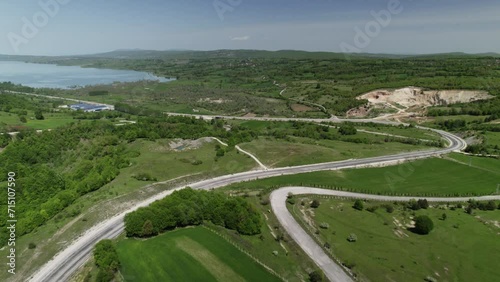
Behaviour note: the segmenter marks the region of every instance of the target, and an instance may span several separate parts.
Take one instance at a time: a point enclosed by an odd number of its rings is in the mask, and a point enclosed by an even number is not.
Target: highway
[[[68,281],[78,268],[84,264],[89,258],[95,243],[102,239],[117,237],[124,230],[123,219],[126,214],[140,207],[146,206],[155,201],[161,199],[177,190],[182,189],[188,186],[194,189],[213,189],[244,181],[248,181],[276,176],[321,171],[395,164],[399,162],[424,158],[435,156],[461,150],[466,146],[465,141],[455,135],[439,130],[433,130],[441,135],[450,143],[447,148],[432,150],[405,153],[387,156],[315,164],[244,172],[215,178],[194,183],[163,192],[140,203],[131,209],[126,211],[100,223],[89,230],[77,239],[68,247],[59,253],[50,261],[40,268],[29,280],[34,282],[57,281]],[[331,268],[333,264],[324,264],[324,262],[317,263],[333,280],[337,275],[341,275]]]

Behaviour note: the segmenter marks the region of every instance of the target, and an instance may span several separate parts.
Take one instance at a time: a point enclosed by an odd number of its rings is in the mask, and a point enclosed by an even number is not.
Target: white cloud
[[[250,39],[250,36],[242,36],[240,37],[232,37],[231,40],[234,41],[246,41]]]

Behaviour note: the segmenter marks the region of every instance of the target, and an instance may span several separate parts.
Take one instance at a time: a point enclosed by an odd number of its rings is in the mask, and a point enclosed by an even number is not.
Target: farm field
[[[427,159],[399,165],[379,168],[365,168],[352,170],[328,171],[318,172],[276,177],[249,182],[230,185],[226,189],[254,190],[264,187],[271,187],[295,185],[313,186],[323,188],[340,188],[350,191],[376,194],[397,195],[411,195],[415,196],[424,195],[442,196],[467,195],[486,195],[495,193],[500,175],[500,171],[491,169],[500,167],[500,160],[494,159],[486,159],[478,157],[470,157],[476,165],[470,167],[466,164],[444,159],[437,158]]]
[[[307,203],[313,199],[306,196],[296,196],[297,200],[294,206],[289,205],[289,209],[303,226],[309,225],[308,230],[319,230],[320,242],[329,244],[334,255],[344,264],[349,266],[353,272],[357,274],[361,281],[368,279],[372,281],[424,281],[428,276],[440,281],[496,281],[498,277],[497,263],[500,259],[500,247],[498,240],[500,210],[490,211],[475,210],[473,215],[466,214],[462,208],[443,205],[413,212],[404,210],[402,205],[395,205],[394,213],[388,213],[385,208],[379,206],[388,203],[364,202],[365,210],[361,211],[352,208],[354,200],[320,199],[320,206],[312,212],[308,205],[300,206],[303,198]],[[414,215],[428,215],[434,223],[434,229],[427,235],[418,235],[408,230]],[[356,235],[357,241],[352,243],[347,240],[351,233]],[[369,212],[365,208],[375,206],[380,207],[373,212]],[[330,225],[325,229],[318,226],[323,223]],[[446,214],[446,220],[441,219],[443,214]],[[312,223],[304,223],[312,219]]]
[[[119,241],[117,249],[122,266],[120,271],[126,281],[142,281],[146,282],[167,281],[280,281],[280,279],[273,275],[246,255],[217,235],[208,230],[200,227],[177,230],[165,233],[154,238],[146,240],[124,239]]]

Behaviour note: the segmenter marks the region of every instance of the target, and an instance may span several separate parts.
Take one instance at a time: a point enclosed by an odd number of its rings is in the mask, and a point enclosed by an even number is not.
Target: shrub
[[[378,206],[371,206],[366,209],[366,210],[373,213],[374,212],[378,209]]]
[[[316,270],[310,273],[309,274],[309,281],[312,282],[320,282],[325,281],[325,278],[323,272],[320,270]]]
[[[143,172],[133,176],[132,177],[140,181],[157,181],[157,179],[153,177],[148,173]]]
[[[111,240],[102,240],[98,242],[94,248],[94,260],[99,269],[97,276],[96,281],[112,281],[114,277],[114,273],[119,269],[120,265],[119,259],[114,245]]]
[[[323,222],[320,224],[320,228],[324,229],[328,229],[329,228],[329,224],[325,222]]]
[[[420,215],[422,216],[417,216],[415,219],[415,227],[414,229],[415,233],[423,235],[425,235],[431,232],[434,226],[433,221],[429,217],[425,215]]]
[[[353,206],[354,209],[362,211],[360,210],[363,210],[364,206],[363,201],[362,201],[358,199],[359,200],[356,200]]]
[[[29,249],[35,249],[36,248],[36,244],[32,242],[30,242],[28,246]]]
[[[342,135],[355,135],[357,134],[357,130],[353,125],[349,124],[342,124],[339,129],[338,132]]]
[[[352,233],[348,236],[347,240],[350,242],[355,242],[357,241],[357,237],[356,234]]]
[[[201,165],[203,162],[200,160],[195,160],[190,163],[193,165]]]
[[[394,211],[394,207],[392,205],[388,204],[386,205],[385,206],[386,212],[391,213],[395,212]]]
[[[419,207],[419,208],[423,209],[427,209],[429,206],[428,201],[425,199],[419,199],[417,202],[417,203]]]
[[[356,265],[356,263],[349,261],[344,261],[346,262],[342,263],[342,265],[349,269],[351,269],[355,267]]]
[[[319,200],[316,199],[314,200],[313,201],[310,206],[312,207],[310,208],[317,208],[321,205],[320,204]]]

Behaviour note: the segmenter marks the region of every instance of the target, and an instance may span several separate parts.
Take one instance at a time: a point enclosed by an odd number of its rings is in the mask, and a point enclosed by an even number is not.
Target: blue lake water
[[[51,88],[68,89],[76,86],[81,87],[90,85],[107,84],[111,84],[115,82],[132,82],[144,80],[149,80],[163,82],[171,81],[171,79],[163,78],[155,76],[149,73],[143,72],[124,70],[99,69],[91,68],[83,68],[76,66],[61,66],[46,64],[38,64],[9,61],[0,61],[0,82],[5,82],[9,81],[16,84],[20,84],[36,88]]]

